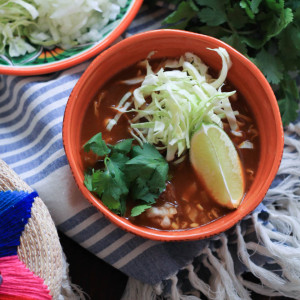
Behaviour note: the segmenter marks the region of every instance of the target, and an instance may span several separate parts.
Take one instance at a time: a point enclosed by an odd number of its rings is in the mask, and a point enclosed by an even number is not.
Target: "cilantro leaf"
[[[122,215],[124,212],[124,204],[123,198],[127,196],[128,192],[129,192],[126,179],[122,169],[124,165],[129,159],[128,157],[121,153],[114,153],[110,158],[107,156],[105,157],[104,162],[105,167],[100,170],[92,170],[92,174],[85,173],[84,183],[88,190],[96,193],[104,204],[111,210]],[[97,134],[91,139],[93,142],[93,138],[98,142],[101,135]],[[101,147],[103,148],[107,147],[104,142],[105,147]],[[96,151],[99,150],[97,146]],[[92,150],[96,148],[91,148]]]
[[[113,158],[107,158],[105,161],[106,169],[111,178],[112,178],[113,182],[117,187],[121,194],[128,194],[128,187],[127,187],[125,175],[121,169],[119,163],[114,161]]]
[[[119,211],[114,211],[115,213],[120,215],[123,216],[125,215],[126,211],[126,203],[127,195],[125,196],[120,197],[119,202],[120,200],[120,206]]]
[[[118,213],[121,214],[121,205],[119,199],[113,196],[107,191],[105,191],[102,195],[101,200],[105,206],[106,206],[111,210],[118,214]]]
[[[284,0],[266,0],[266,3],[269,8],[274,10],[281,11],[284,7]]]
[[[250,7],[253,13],[256,14],[259,12],[259,8],[258,10],[260,3],[263,1],[261,0],[252,0],[250,3]]]
[[[103,156],[109,153],[110,153],[110,149],[106,146],[105,142],[102,138],[102,133],[97,133],[99,134],[94,135],[89,141],[85,143],[83,147],[85,152],[93,151],[96,154],[100,156]]]
[[[245,12],[241,8],[238,4],[236,4],[231,7],[227,8],[227,22],[230,22],[231,26],[233,26],[236,30],[241,29],[248,23],[251,22]],[[236,34],[238,33],[236,32],[235,32]]]
[[[160,194],[165,188],[165,182],[167,181],[168,171],[168,164],[165,160],[153,145],[148,144],[144,144],[142,148],[138,146],[133,147],[132,154],[133,158],[126,163],[126,170],[125,168],[126,177],[131,181],[132,191],[131,195],[134,200],[143,200],[148,203],[152,203]]]
[[[96,170],[98,171],[93,171],[91,184],[92,182],[92,187],[91,191],[94,191],[101,197],[103,193],[109,184],[110,177],[108,173],[100,170]]]
[[[224,2],[219,0],[195,0],[196,3],[201,6],[207,6],[203,8],[200,8],[200,10],[198,14],[199,19],[203,22],[210,26],[216,26],[222,24],[227,21],[225,9]]]
[[[172,24],[171,28],[184,29],[188,23],[196,14],[193,7],[190,2],[182,1],[179,5],[176,12],[175,12],[171,14],[165,19],[164,24]]]
[[[165,188],[165,183],[167,179],[168,173],[168,169],[169,171],[168,165],[165,161],[159,160],[160,161],[157,160],[153,165],[153,169],[155,167],[154,171],[150,179],[149,178],[150,191],[155,192],[160,194]]]
[[[281,32],[281,33],[278,37],[279,41],[278,42],[279,52],[280,50],[279,54],[283,63],[284,64],[286,69],[292,70],[296,70],[300,68],[300,32],[299,27],[298,27],[293,24],[291,24],[291,25]],[[288,55],[286,55],[286,49],[290,49]]]
[[[145,178],[137,177],[136,177],[134,181],[132,183],[131,193],[130,196],[132,200],[142,200],[149,204],[151,204],[155,203],[155,199],[157,199],[159,195],[158,193],[152,193],[150,190],[149,186],[146,181]]]
[[[122,191],[119,186],[108,171],[100,170],[92,170],[92,174],[85,174],[85,178],[84,183],[90,192],[94,192],[97,194],[105,206],[112,210],[119,211],[121,206],[119,199],[122,194]]]
[[[222,38],[224,36],[228,35],[228,33],[225,29],[220,26],[215,27],[209,26],[194,26],[189,29],[192,31],[193,31],[208,35],[213,36],[218,38]]]
[[[299,105],[299,104],[296,99],[299,99],[299,93],[297,85],[295,80],[292,79],[289,75],[285,75],[283,81],[281,82],[282,88],[284,92],[281,99],[278,102],[279,106],[282,116],[282,120],[284,125],[288,125],[290,119],[296,119],[298,115]]]
[[[270,83],[278,84],[283,78],[283,73],[284,67],[282,63],[278,58],[277,56],[273,55],[268,52],[263,48],[257,55],[255,59],[254,60],[255,63],[260,69],[264,74]]]
[[[155,158],[160,159],[164,159],[157,149],[152,145],[147,143],[146,143],[142,145],[144,146],[142,147],[138,146],[134,146],[132,150],[132,156],[133,158],[139,155],[141,155],[145,157]]]
[[[89,191],[93,191],[93,175],[88,173],[87,171],[84,176],[84,184],[87,188]]]
[[[96,191],[103,204],[107,206],[109,209],[120,212],[121,205],[120,198],[127,195],[128,191],[128,190],[125,183],[120,186],[120,181],[114,180],[116,179],[111,176],[111,173],[106,170],[101,172],[101,177],[98,179],[101,179],[98,184]]]
[[[132,145],[133,139],[126,139],[114,145],[109,145],[109,146],[113,152],[117,152],[125,154],[128,154],[130,151],[132,147]]]
[[[134,217],[140,215],[142,213],[146,210],[152,207],[150,206],[152,205],[144,204],[140,204],[142,205],[138,205],[132,208],[131,212],[131,216]]]
[[[204,8],[198,13],[198,17],[209,26],[216,26],[222,24],[226,21],[226,17],[225,13],[220,10],[221,11],[216,11],[211,8]]]
[[[227,43],[231,45],[237,50],[243,53],[245,53],[247,51],[246,46],[245,42],[244,44],[244,39],[241,38],[235,33],[229,36],[226,36],[220,39]]]
[[[130,158],[128,156],[121,153],[112,152],[111,156],[110,154],[110,159],[113,165],[117,166],[121,171],[124,171],[124,168],[126,163]]]
[[[284,28],[286,28],[288,24],[292,22],[293,18],[293,14],[291,9],[287,8],[288,9],[282,9],[279,15],[274,13],[275,12],[270,12],[263,17],[266,18],[262,21],[262,25],[264,30],[264,40],[268,41],[269,40],[273,37],[277,36]]]
[[[283,125],[288,125],[290,121],[290,120],[294,120],[297,118],[298,114],[297,110],[299,109],[299,104],[293,99],[289,97],[287,97],[279,100],[278,101],[279,108],[282,116],[282,119]]]
[[[240,1],[240,5],[242,9],[243,8],[249,17],[250,19],[254,19],[254,15],[255,17],[254,13],[251,8],[250,5],[249,1],[245,0],[241,0],[243,1]]]
[[[260,11],[259,10],[258,8],[262,1],[263,0],[254,0],[250,1],[248,0],[243,0],[241,1],[240,2],[240,7],[243,8],[249,17],[250,19],[254,19],[255,15],[256,14]]]

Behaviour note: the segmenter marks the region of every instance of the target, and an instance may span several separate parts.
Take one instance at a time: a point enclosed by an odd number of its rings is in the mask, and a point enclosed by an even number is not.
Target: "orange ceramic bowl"
[[[280,114],[275,96],[268,82],[256,66],[236,50],[221,41],[211,37],[190,32],[175,30],[156,30],[135,35],[122,41],[100,54],[91,64],[84,73],[72,91],[65,112],[63,127],[63,140],[66,153],[74,176],[79,188],[85,197],[101,212],[115,224],[130,232],[149,239],[166,241],[193,240],[204,238],[221,233],[231,227],[257,207],[264,197],[278,170],[283,150],[283,129]],[[137,226],[113,213],[84,187],[84,171],[80,156],[81,145],[80,140],[82,122],[89,103],[105,83],[120,71],[147,57],[150,52],[156,50],[154,58],[167,57],[177,57],[188,51],[192,52],[201,57],[207,65],[216,70],[220,67],[220,58],[206,48],[224,47],[228,52],[233,62],[228,74],[228,79],[245,98],[255,117],[260,135],[260,159],[256,177],[240,206],[235,210],[215,221],[198,228],[178,231],[168,231],[156,230]]]

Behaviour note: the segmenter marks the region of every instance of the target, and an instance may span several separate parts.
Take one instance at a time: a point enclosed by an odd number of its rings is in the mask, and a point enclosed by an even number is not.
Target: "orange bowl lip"
[[[181,30],[169,29],[159,29],[140,33],[127,38],[107,49],[96,57],[83,74],[75,86],[68,100],[64,116],[63,125],[63,143],[70,166],[77,185],[85,198],[99,210],[106,217],[112,222],[128,232],[133,233],[144,238],[161,241],[185,241],[202,239],[216,235],[229,229],[251,212],[260,204],[268,190],[278,170],[282,158],[284,143],[284,135],[280,112],[278,106],[273,90],[264,76],[256,66],[242,54],[227,44],[213,37]],[[274,162],[270,171],[264,182],[263,186],[257,193],[250,206],[247,210],[242,210],[238,213],[230,213],[212,222],[197,228],[193,229],[177,231],[167,231],[152,229],[135,225],[123,218],[113,213],[100,201],[86,189],[81,178],[82,174],[77,166],[74,158],[71,153],[69,134],[70,130],[69,123],[76,100],[76,96],[79,91],[81,86],[94,68],[101,61],[106,59],[112,53],[119,52],[128,46],[147,38],[163,37],[166,36],[172,36],[176,38],[184,37],[199,38],[206,41],[216,43],[229,51],[229,55],[235,55],[242,63],[246,64],[248,70],[254,73],[263,86],[270,100],[275,122],[274,126],[276,127],[277,136]],[[216,224],[216,221],[219,226],[214,226],[210,229],[210,224]]]
[[[66,69],[81,63],[91,58],[103,50],[116,40],[125,30],[130,24],[135,17],[139,10],[144,0],[135,0],[131,8],[126,15],[119,25],[106,37],[99,43],[94,46],[88,50],[84,52],[69,58],[68,59],[39,66],[0,66],[0,74],[25,76],[46,74]]]

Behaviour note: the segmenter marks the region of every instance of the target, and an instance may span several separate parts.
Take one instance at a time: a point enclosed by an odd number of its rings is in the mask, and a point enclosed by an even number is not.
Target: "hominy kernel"
[[[183,229],[187,228],[188,224],[188,223],[184,221],[183,223],[182,221],[181,228]]]
[[[198,210],[195,208],[193,206],[188,215],[190,220],[193,222],[196,222],[198,215]]]
[[[219,217],[219,215],[216,209],[212,209],[211,212],[214,217],[217,218]]]
[[[191,223],[190,226],[192,228],[198,227],[200,225],[197,223]]]
[[[188,214],[190,213],[191,209],[191,207],[187,205],[186,207],[185,205],[185,213]]]
[[[254,175],[254,171],[251,169],[247,168],[246,171],[247,174]]]
[[[172,221],[171,227],[175,230],[179,229],[179,225],[177,223],[173,222]]]
[[[187,201],[188,202],[190,201],[188,200],[192,198],[191,197],[197,190],[197,186],[195,182],[194,183],[188,186],[188,188],[187,188],[182,196],[183,200]]]
[[[197,204],[196,206],[198,210],[203,211],[204,209],[202,205],[201,204]]]

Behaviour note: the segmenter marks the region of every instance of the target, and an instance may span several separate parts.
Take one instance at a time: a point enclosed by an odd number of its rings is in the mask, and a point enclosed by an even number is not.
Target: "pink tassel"
[[[25,264],[19,260],[18,256],[14,255],[0,258],[0,270],[3,281],[0,287],[0,299],[11,300],[9,299],[22,300],[34,299],[37,300],[51,300],[52,298],[47,287],[44,283],[43,279],[37,276],[27,268]]]

